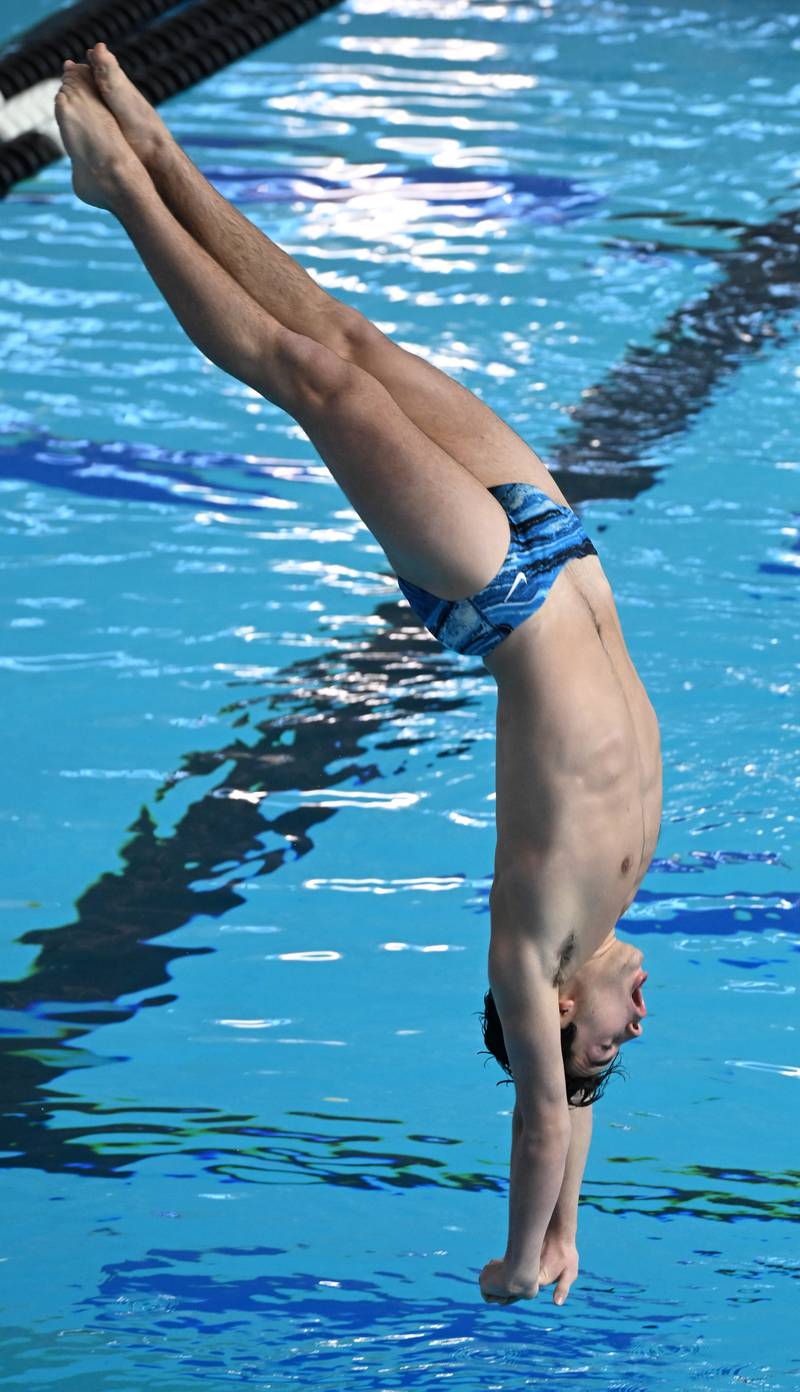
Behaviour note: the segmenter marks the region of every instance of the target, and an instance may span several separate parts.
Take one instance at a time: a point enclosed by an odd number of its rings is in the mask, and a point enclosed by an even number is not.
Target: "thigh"
[[[502,566],[510,540],[509,522],[501,505],[470,472],[420,430],[372,375],[332,354],[327,377],[328,350],[315,343],[310,349],[301,346],[296,378],[298,384],[290,409],[371,533],[382,547],[392,568],[403,578],[441,598],[458,600],[483,588]]]
[[[466,387],[425,359],[397,344],[363,316],[353,310],[346,328],[351,359],[383,384],[402,411],[429,437],[486,487],[509,482],[530,482],[563,506],[569,504],[544,462],[496,412]]]

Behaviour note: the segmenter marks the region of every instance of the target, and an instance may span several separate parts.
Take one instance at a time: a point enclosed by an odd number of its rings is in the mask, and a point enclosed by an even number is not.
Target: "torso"
[[[495,876],[530,890],[533,923],[537,921],[536,906],[559,901],[570,904],[569,922],[552,924],[553,948],[573,934],[570,967],[576,971],[601,945],[632,900],[656,850],[662,813],[662,768],[658,719],[626,648],[612,592],[597,555],[572,560],[560,571],[544,604],[484,659],[498,686]]]

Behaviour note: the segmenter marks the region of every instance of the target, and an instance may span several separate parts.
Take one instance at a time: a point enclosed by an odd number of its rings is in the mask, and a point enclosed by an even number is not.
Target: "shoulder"
[[[538,961],[542,973],[553,989],[561,985],[567,973],[578,969],[584,955],[585,906],[567,867],[531,861],[519,864],[515,871],[495,878],[490,894],[491,938],[497,949],[512,951],[514,943]]]
[[[531,1123],[567,1109],[557,988],[552,979],[552,973],[543,961],[536,941],[517,934],[492,931],[489,949],[488,966],[489,983],[502,1030],[511,1073],[515,1084],[518,1104],[526,1121]]]

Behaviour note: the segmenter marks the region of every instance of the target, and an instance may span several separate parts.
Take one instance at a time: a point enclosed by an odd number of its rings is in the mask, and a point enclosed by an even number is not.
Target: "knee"
[[[376,345],[384,336],[374,323],[358,310],[350,306],[340,305],[339,327],[342,338],[344,355],[357,364],[361,365],[362,358],[374,350]]]
[[[285,394],[293,415],[304,406],[319,406],[350,388],[357,371],[351,362],[327,346],[305,335],[286,330],[282,336],[276,353],[279,379],[284,385]]]
[[[347,306],[340,322],[344,345],[343,351],[349,361],[367,371],[371,371],[371,364],[375,364],[377,358],[387,343],[386,335],[370,320],[358,310]]]

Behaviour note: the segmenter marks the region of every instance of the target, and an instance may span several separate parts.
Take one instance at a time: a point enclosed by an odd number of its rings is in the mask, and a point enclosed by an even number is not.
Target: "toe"
[[[97,82],[101,84],[108,83],[111,77],[111,65],[108,59],[108,53],[101,51],[101,45],[96,45],[94,49],[87,50],[87,56],[90,62],[90,69]]]
[[[89,50],[89,55],[92,60],[94,65],[100,68],[110,70],[115,62],[114,56],[103,42],[101,42],[95,45],[94,49]]]

